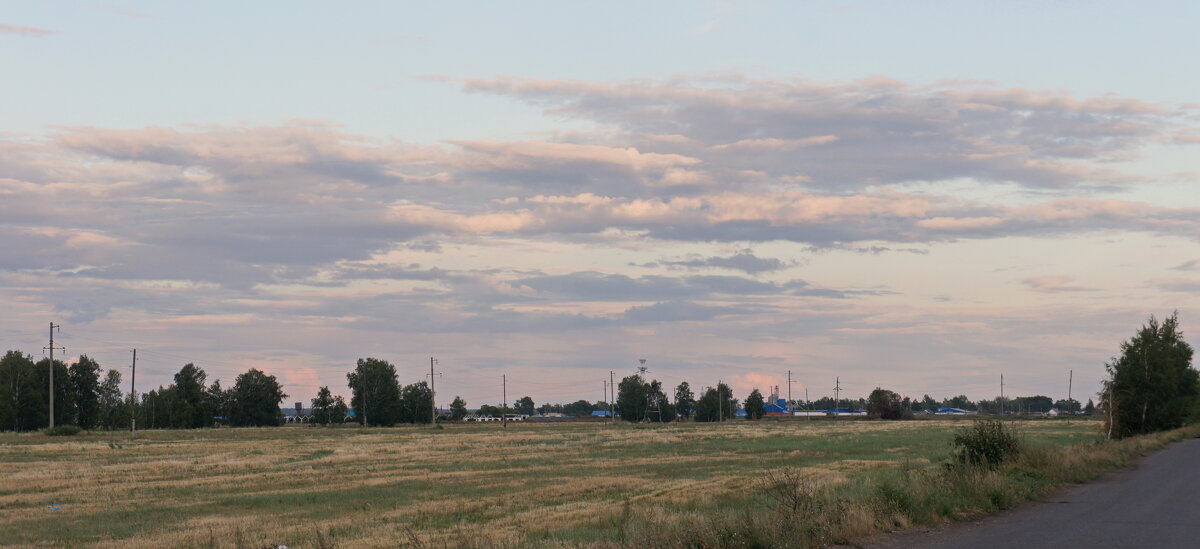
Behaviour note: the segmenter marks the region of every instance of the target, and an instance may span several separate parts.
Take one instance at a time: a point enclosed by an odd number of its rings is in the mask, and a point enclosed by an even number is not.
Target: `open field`
[[[229,546],[366,547],[406,545],[549,546],[621,543],[630,513],[703,515],[733,509],[769,513],[771,503],[761,491],[765,472],[792,466],[822,484],[850,491],[902,470],[935,470],[948,454],[954,430],[968,420],[939,420],[906,422],[803,420],[657,425],[609,425],[593,423],[474,425],[377,429],[304,427],[141,432],[135,442],[125,433],[94,433],[62,438],[33,434],[0,434],[0,544],[117,547]],[[1096,440],[1095,422],[1020,421],[1022,431],[1032,445],[1059,446]]]

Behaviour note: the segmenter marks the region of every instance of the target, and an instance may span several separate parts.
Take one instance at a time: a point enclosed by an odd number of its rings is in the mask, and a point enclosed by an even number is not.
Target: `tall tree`
[[[600,409],[588,401],[583,399],[563,406],[562,413],[575,417],[583,417],[590,416],[593,410]]]
[[[965,410],[974,410],[978,407],[964,395],[959,395],[952,398],[944,400],[943,403],[946,407],[955,408]]]
[[[346,420],[348,414],[349,408],[342,395],[335,395],[332,408],[332,416],[333,422],[340,424]]]
[[[648,397],[648,387],[640,375],[635,374],[624,378],[618,385],[618,391],[616,404],[617,412],[623,420],[630,422],[640,422],[646,420],[649,406]]]
[[[395,368],[392,364],[384,360],[371,358],[357,360],[355,371],[347,373],[348,385],[352,392],[350,405],[355,412],[357,421],[362,424],[365,416],[370,425],[393,425],[401,420],[400,388]],[[366,408],[364,411],[364,399]]]
[[[1099,395],[1107,410],[1111,408],[1113,419],[1110,429],[1113,436],[1120,437],[1169,429],[1181,426],[1192,418],[1200,398],[1200,376],[1191,365],[1193,349],[1184,339],[1178,324],[1178,314],[1175,313],[1160,323],[1153,316],[1131,339],[1121,344],[1121,356],[1114,358],[1105,365],[1110,378],[1105,382],[1105,390]]]
[[[896,392],[876,387],[869,396],[867,408],[868,412],[871,417],[882,419],[900,419],[904,417],[905,413],[901,398]]]
[[[9,350],[0,360],[0,428],[19,431],[36,429],[43,424],[47,405],[45,398],[39,397],[38,378],[34,363],[31,356]],[[40,393],[46,393],[44,387]]]
[[[679,384],[675,389],[674,394],[674,405],[677,414],[685,419],[691,419],[696,403],[694,394],[688,383],[685,381]]]
[[[232,411],[233,390],[223,390],[219,379],[213,382],[205,392],[205,405],[213,417],[232,425],[230,418]]]
[[[140,403],[137,407],[138,419],[138,424],[150,429],[167,428],[175,427],[174,419],[172,413],[174,406],[175,395],[174,386],[166,389],[160,386],[156,389],[142,393]]]
[[[98,426],[100,419],[99,395],[101,366],[95,361],[86,355],[81,355],[77,361],[69,367],[69,379],[74,421],[80,427],[87,430],[91,430]]]
[[[419,424],[432,423],[432,401],[433,395],[428,383],[424,380],[420,382],[404,386],[402,390],[400,399],[402,412],[400,421]]]
[[[477,415],[481,417],[490,417],[499,418],[504,414],[504,410],[502,407],[488,404],[482,404],[477,411]]]
[[[1041,395],[1036,396],[1022,397],[1017,397],[1012,400],[1012,409],[1021,413],[1045,413],[1054,407],[1054,401],[1050,397]]]
[[[675,407],[667,396],[663,390],[662,383],[657,380],[653,380],[647,387],[648,415],[650,420],[664,423],[674,421],[677,415]]]
[[[461,421],[468,413],[465,400],[459,396],[455,396],[450,406],[451,415],[451,419],[455,421]]]
[[[340,423],[343,418],[335,416],[335,400],[328,386],[323,386],[318,389],[317,397],[311,400],[312,413],[313,423],[321,425],[328,425],[332,423]]]
[[[129,404],[123,397],[121,391],[121,374],[117,369],[107,370],[104,380],[100,385],[98,393],[99,413],[99,425],[108,430],[123,428],[128,425],[130,416]]]
[[[532,398],[528,396],[525,396],[515,401],[513,407],[516,414],[533,415],[535,412],[535,403]]]
[[[229,399],[229,423],[234,426],[260,426],[279,425],[282,416],[279,404],[286,396],[275,376],[266,374],[259,370],[253,368],[237,377]]]
[[[754,388],[745,401],[744,408],[747,415],[747,419],[754,420],[760,419],[766,414],[764,398],[758,388]]]
[[[717,387],[708,387],[696,404],[695,421],[712,422],[733,419],[738,408],[738,401],[732,395],[730,387],[723,383],[719,383]]]
[[[1082,408],[1080,403],[1073,398],[1068,400],[1059,400],[1055,402],[1053,407],[1057,409],[1062,413],[1073,414],[1080,411]]]
[[[189,362],[174,376],[175,383],[168,390],[168,400],[171,412],[171,426],[177,428],[195,428],[208,427],[213,424],[213,415],[206,394],[206,373],[200,368]]]

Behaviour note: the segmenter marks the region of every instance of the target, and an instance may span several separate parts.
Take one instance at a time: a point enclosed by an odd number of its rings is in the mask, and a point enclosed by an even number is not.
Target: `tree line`
[[[139,427],[148,429],[213,427],[220,424],[234,426],[268,426],[282,424],[281,402],[287,397],[276,377],[253,368],[235,378],[233,386],[225,390],[218,379],[209,383],[205,370],[189,362],[173,375],[173,383],[141,393],[136,403],[122,389],[122,373],[115,369],[105,371],[96,360],[82,354],[72,365],[55,360],[55,423],[76,425],[84,429],[128,429],[133,418]],[[757,387],[741,402],[726,383],[706,388],[697,396],[687,382],[682,382],[668,395],[661,382],[632,374],[619,382],[615,402],[579,400],[568,404],[536,404],[529,395],[517,399],[508,410],[487,403],[478,408],[477,415],[497,417],[507,412],[526,415],[557,413],[569,416],[590,416],[593,411],[613,409],[623,420],[631,422],[669,422],[681,419],[708,422],[734,418],[741,409],[749,419],[763,418],[767,402]],[[373,426],[389,426],[404,423],[430,423],[433,416],[433,393],[425,381],[401,385],[394,365],[379,358],[362,358],[346,376],[352,399],[348,402],[324,385],[311,401],[310,423],[326,425],[348,422]],[[9,350],[0,361],[0,429],[22,431],[44,429],[49,423],[48,394],[49,359],[34,361],[32,356]],[[910,413],[947,407],[984,411],[1006,405],[1009,410],[1046,411],[1052,406],[1062,409],[1078,409],[1078,403],[1052,402],[1045,396],[974,402],[962,396],[936,401],[927,395],[921,400],[902,399],[890,391],[878,389],[869,399],[834,399],[826,397],[812,401],[791,401],[792,409],[870,408],[875,417],[893,417],[895,409]],[[455,396],[445,419],[460,420],[470,413],[464,400]]]
[[[10,350],[0,360],[0,430],[28,431],[46,428],[49,423],[49,370],[54,369],[54,415],[57,424],[73,424],[85,429],[125,429],[135,420],[143,428],[197,428],[225,424],[233,426],[264,426],[281,424],[282,414],[279,405],[287,396],[275,377],[253,368],[237,376],[228,390],[216,379],[209,385],[205,371],[189,362],[174,375],[172,384],[142,393],[136,402],[122,390],[122,374],[117,370],[104,370],[98,362],[83,354],[71,365]],[[1120,437],[1177,427],[1200,418],[1200,374],[1190,365],[1194,349],[1182,338],[1177,313],[1160,322],[1153,317],[1131,339],[1121,343],[1121,354],[1105,364],[1108,375],[1096,404],[1038,396],[990,399],[972,402],[964,394],[938,401],[928,395],[916,400],[879,387],[867,398],[836,400],[826,397],[811,401],[790,401],[791,410],[825,410],[843,407],[868,411],[872,417],[893,419],[946,407],[983,412],[1045,413],[1052,408],[1065,412],[1103,415],[1110,436]],[[544,404],[539,408],[528,395],[515,401],[512,410],[518,414],[551,413],[580,416],[612,408],[627,422],[667,422],[683,419],[708,422],[734,418],[740,408],[750,420],[763,418],[767,404],[757,387],[740,403],[726,383],[706,388],[698,395],[683,381],[668,395],[662,383],[636,374],[621,379],[614,403],[579,401],[567,404]],[[429,423],[434,419],[433,392],[425,381],[401,386],[394,365],[384,360],[364,357],[347,376],[351,402],[322,386],[312,401],[312,423],[324,424],[352,422],[384,427],[401,423]],[[461,419],[469,413],[464,400],[456,396],[450,406],[449,419]],[[477,412],[482,415],[498,415],[507,412],[500,407],[484,404]]]
[[[8,351],[0,360],[0,429],[19,431],[39,430],[48,427],[50,414],[48,394],[50,369],[54,370],[54,417],[57,425],[75,425],[84,429],[127,429],[136,418],[137,426],[147,428],[189,428],[208,427],[220,422],[235,426],[258,426],[278,424],[281,413],[278,404],[287,396],[275,377],[253,368],[237,376],[231,389],[223,389],[218,380],[206,385],[207,376],[203,369],[189,363],[173,376],[173,384],[142,393],[136,403],[122,389],[122,373],[114,369],[104,370],[98,362],[84,354],[69,366],[56,359],[51,366],[49,359],[34,361],[32,356],[16,351]]]

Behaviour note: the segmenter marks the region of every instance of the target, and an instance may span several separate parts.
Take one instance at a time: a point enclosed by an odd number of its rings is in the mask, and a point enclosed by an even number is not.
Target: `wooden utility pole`
[[[131,437],[136,437],[136,392],[135,388],[136,372],[136,349],[132,349],[131,383],[130,401],[131,421]]]
[[[1113,386],[1115,381],[1115,375],[1113,380],[1108,381],[1108,400],[1107,405],[1109,417],[1107,435],[1107,439],[1111,441],[1113,426],[1113,410],[1115,407],[1113,390]]]
[[[55,330],[60,328],[61,325],[57,325],[52,322],[50,323],[49,346],[44,349],[49,349],[49,428],[53,429],[55,425],[54,385],[54,352],[56,348],[54,344],[54,334]],[[57,347],[61,350],[65,352],[65,348]]]
[[[606,380],[602,380],[604,397],[603,398],[603,402],[607,402],[609,398],[608,391],[608,381]]]
[[[1000,376],[1000,403],[999,401],[1000,415],[1003,416],[1004,414],[1004,377],[1002,373]]]
[[[615,425],[615,409],[616,391],[616,387],[614,383],[615,377],[614,372],[610,370],[610,380],[609,382],[610,392],[612,396],[609,402],[610,408],[610,424]]]
[[[439,362],[434,357],[430,357],[430,371],[429,376],[430,380],[431,402],[431,425],[436,425],[437,411],[435,401],[436,403],[436,393],[434,389],[434,379],[435,375],[434,370],[434,365]],[[440,376],[440,373],[435,376]]]
[[[840,377],[835,377],[835,407],[834,409],[835,413],[835,417],[840,417],[840,389],[841,391],[840,382]]]
[[[786,409],[790,418],[792,415],[792,385],[791,372],[789,369],[788,374],[788,395],[786,405],[787,403]]]
[[[1071,415],[1073,415],[1073,403],[1071,395],[1072,394],[1073,376],[1073,370],[1069,370],[1069,374],[1068,397],[1067,403],[1068,413],[1068,426],[1070,423]]]
[[[502,415],[502,427],[506,429],[507,425],[507,407],[506,384],[506,375],[502,375],[502,396],[503,400]]]

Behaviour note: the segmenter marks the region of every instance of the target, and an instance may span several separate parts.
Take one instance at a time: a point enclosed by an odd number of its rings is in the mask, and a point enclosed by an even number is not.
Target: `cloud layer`
[[[494,94],[540,106],[550,115],[588,121],[593,129],[508,141],[456,140],[430,145],[369,138],[328,123],[123,129],[62,127],[45,136],[6,136],[0,145],[0,278],[15,304],[57,311],[73,323],[99,323],[130,314],[239,326],[266,319],[285,319],[297,330],[412,334],[430,338],[500,333],[513,340],[567,332],[583,334],[578,345],[606,357],[605,339],[661,330],[687,342],[712,337],[760,341],[764,360],[785,360],[778,343],[790,337],[851,338],[893,346],[902,333],[929,337],[994,330],[962,313],[954,323],[886,313],[902,297],[887,274],[819,277],[805,271],[812,251],[847,249],[885,255],[895,249],[924,253],[948,243],[1081,237],[1096,234],[1152,234],[1200,241],[1200,209],[1128,199],[1126,192],[1148,181],[1131,163],[1156,146],[1187,146],[1175,136],[1195,131],[1188,110],[1118,97],[1077,98],[1066,92],[998,88],[973,82],[915,86],[884,79],[838,82],[689,79],[603,83],[501,77],[452,82],[469,92]],[[1074,272],[1024,272],[1010,282],[1037,295],[1093,294],[1101,288],[1074,283]],[[315,334],[305,356],[331,356],[343,350],[321,347]],[[1022,200],[987,200],[990,191],[1016,189]],[[1159,285],[1167,291],[1185,291],[1192,282],[1175,278]],[[1183,272],[1196,266],[1184,256],[1173,263]]]

